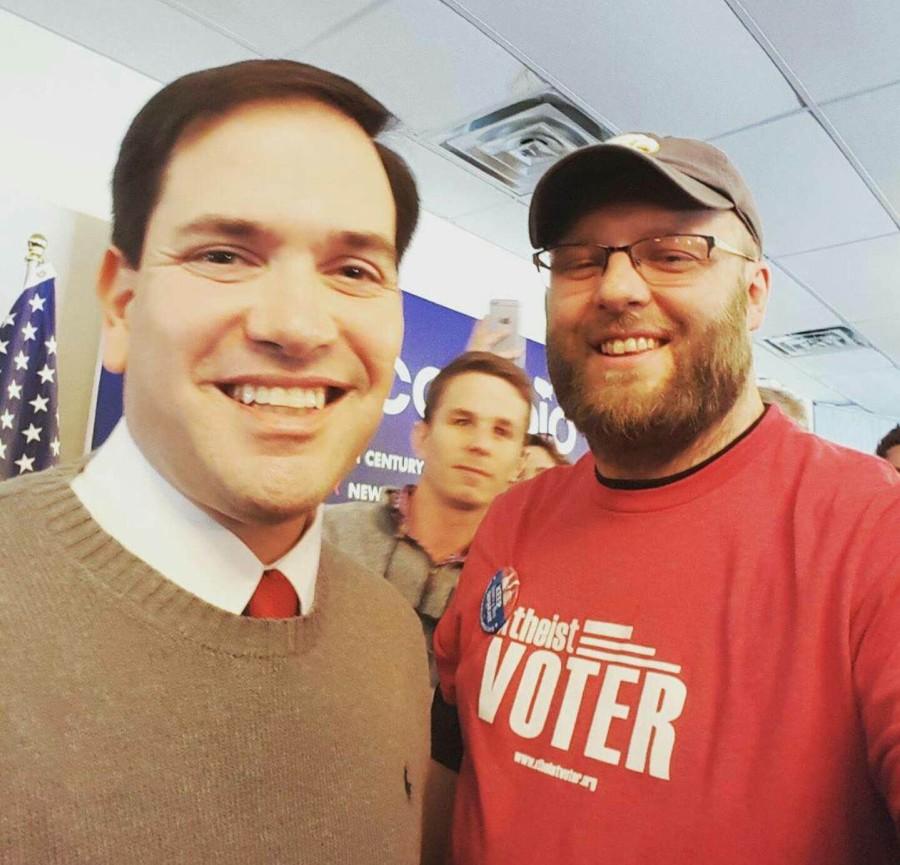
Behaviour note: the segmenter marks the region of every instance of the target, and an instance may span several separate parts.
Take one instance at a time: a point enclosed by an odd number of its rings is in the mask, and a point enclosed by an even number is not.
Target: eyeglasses
[[[707,265],[714,249],[752,261],[757,259],[713,236],[689,234],[647,237],[628,245],[612,247],[599,244],[583,243],[561,244],[537,251],[533,256],[534,265],[555,285],[589,280],[601,275],[606,269],[610,256],[617,251],[626,253],[635,269],[648,284],[659,286],[674,286],[688,283],[698,270]]]

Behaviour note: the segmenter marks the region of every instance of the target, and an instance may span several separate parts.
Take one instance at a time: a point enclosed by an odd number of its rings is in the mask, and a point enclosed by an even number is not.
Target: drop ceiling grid
[[[777,0],[740,0],[739,4],[766,35],[818,104],[832,99],[900,80],[900,18],[896,0],[864,0],[857,2],[842,0],[816,0],[812,3]]]
[[[284,57],[288,52],[300,50],[325,35],[339,30],[347,22],[365,14],[387,0],[331,0],[298,4],[293,0],[256,0],[252,4],[236,0],[160,0],[172,6],[185,9],[214,26],[235,35],[255,48],[261,56]]]
[[[676,5],[655,0],[635,0],[626,7],[592,0],[569,0],[564,4],[534,4],[528,0],[444,0],[507,44],[521,57],[573,93],[620,129],[641,129],[706,138],[797,109],[798,99],[775,67],[722,0],[684,0]]]
[[[301,51],[290,53],[291,58],[320,65],[351,78],[366,87],[400,117],[404,124],[418,134],[447,129],[487,107],[532,94],[539,84],[527,68],[438,0],[392,0],[358,21],[353,21],[339,31]]]
[[[894,84],[848,98],[831,102],[821,107],[822,112],[827,117],[894,208],[895,212],[900,213],[900,84]]]
[[[166,82],[191,71],[257,57],[256,53],[182,12],[156,0],[118,0],[113,7],[105,0],[79,0],[75,2],[61,2],[57,0],[1,0],[2,7],[42,27],[159,81]]]

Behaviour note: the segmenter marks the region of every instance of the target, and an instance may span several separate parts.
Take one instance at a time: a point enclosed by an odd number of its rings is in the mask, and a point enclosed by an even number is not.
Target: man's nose
[[[649,286],[634,266],[628,254],[623,250],[617,250],[610,254],[604,270],[596,279],[592,298],[595,305],[616,312],[621,312],[631,307],[643,306],[650,302],[652,296]]]
[[[470,450],[483,454],[487,454],[491,451],[492,437],[490,426],[475,424],[471,429],[471,435],[468,444]]]
[[[305,260],[298,262],[280,262],[271,266],[269,270],[259,281],[245,315],[245,333],[252,342],[269,346],[291,356],[304,356],[315,352],[333,343],[337,339],[338,329],[333,312],[333,292],[315,266],[314,262]]]

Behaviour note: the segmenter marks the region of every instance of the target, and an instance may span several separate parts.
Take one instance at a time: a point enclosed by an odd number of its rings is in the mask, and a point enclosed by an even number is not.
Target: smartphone
[[[514,299],[496,299],[491,299],[488,319],[490,320],[492,329],[505,331],[506,335],[493,346],[492,350],[496,352],[513,352],[520,351],[521,355],[517,361],[520,365],[524,365],[524,348],[523,341],[519,333],[519,301]]]

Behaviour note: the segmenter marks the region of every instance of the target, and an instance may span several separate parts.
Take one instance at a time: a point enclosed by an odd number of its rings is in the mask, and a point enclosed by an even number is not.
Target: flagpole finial
[[[37,263],[44,263],[44,254],[47,248],[48,244],[46,237],[39,233],[34,233],[29,238],[27,243],[28,249],[26,257],[26,261],[33,261]]]

